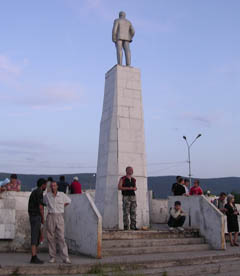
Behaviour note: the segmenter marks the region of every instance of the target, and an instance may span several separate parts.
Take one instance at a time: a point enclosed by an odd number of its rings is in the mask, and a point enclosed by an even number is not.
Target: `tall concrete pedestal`
[[[122,202],[122,196],[118,189],[118,184],[119,178],[125,174],[125,170],[127,166],[132,166],[134,170],[134,176],[137,181],[137,190],[136,194],[137,200],[137,227],[149,226],[149,205],[147,183],[144,126],[141,87],[141,78],[139,69],[117,65],[105,74],[105,87],[103,108],[100,131],[98,159],[95,202],[103,218],[103,229],[123,229]]]

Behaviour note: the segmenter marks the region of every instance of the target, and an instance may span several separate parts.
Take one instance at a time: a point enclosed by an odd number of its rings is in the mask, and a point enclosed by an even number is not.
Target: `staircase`
[[[188,230],[184,233],[171,233],[168,231],[107,231],[103,232],[102,253],[103,257],[110,256],[142,255],[143,254],[170,253],[173,252],[187,252],[209,250],[210,248],[208,244],[206,244],[204,238],[200,237],[198,230]]]
[[[135,231],[103,231],[102,251],[103,259],[106,266],[110,259],[112,264],[110,271],[105,267],[102,275],[131,275],[174,276],[188,276],[192,275],[197,276],[208,276],[212,275],[227,276],[239,276],[240,264],[240,253],[238,248],[230,248],[225,251],[220,251],[212,250],[203,237],[200,236],[199,230],[195,229],[187,229],[182,233],[178,232],[170,233],[165,226],[165,230]]]
[[[228,246],[227,250],[212,250],[200,235],[198,230],[189,229],[182,233],[171,233],[166,229],[161,229],[156,230],[144,231],[104,231],[103,234],[102,248],[103,258],[99,259],[90,258],[82,256],[71,256],[72,265],[62,265],[61,263],[51,264],[47,264],[48,254],[39,257],[45,260],[45,264],[41,265],[32,265],[28,263],[29,259],[29,253],[24,257],[22,253],[18,255],[14,254],[1,255],[0,275],[60,275],[64,276],[68,275],[95,276],[143,276],[143,275],[156,276],[240,276],[240,251],[238,247],[232,247]],[[8,262],[12,259],[13,264],[9,266]]]

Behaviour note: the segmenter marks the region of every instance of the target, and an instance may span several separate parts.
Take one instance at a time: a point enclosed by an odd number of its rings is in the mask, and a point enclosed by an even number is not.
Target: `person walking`
[[[39,244],[40,240],[41,232],[41,224],[44,224],[44,216],[43,191],[46,189],[47,183],[46,179],[40,178],[37,182],[37,189],[33,190],[29,198],[28,207],[28,211],[31,229],[31,249],[32,255],[30,263],[37,264],[43,264],[44,262],[40,260],[37,256],[37,248]]]
[[[118,189],[122,191],[123,212],[123,216],[124,230],[129,230],[129,214],[130,216],[130,221],[131,219],[130,228],[132,230],[137,230],[136,223],[136,210],[137,206],[136,199],[135,191],[137,190],[136,185],[136,179],[132,177],[133,173],[133,168],[129,166],[129,167],[126,168],[126,175],[120,178],[118,185]]]
[[[64,212],[64,208],[71,203],[71,199],[67,195],[62,192],[58,192],[58,187],[56,182],[51,182],[51,192],[47,193],[44,197],[44,202],[47,208],[48,212],[46,223],[47,238],[48,242],[50,259],[49,262],[54,264],[56,261],[56,241],[58,244],[60,256],[63,262],[67,264],[71,264],[68,254],[68,249],[64,237],[64,218],[63,216]]]
[[[227,204],[225,205],[227,220],[227,227],[229,235],[230,241],[231,246],[239,246],[239,244],[237,243],[239,231],[238,216],[239,214],[235,205],[234,200],[234,196],[230,194],[227,197]],[[234,238],[233,240],[232,233],[234,233]]]
[[[81,194],[82,192],[82,190],[81,185],[77,176],[76,175],[73,179],[73,181],[71,185],[70,184],[70,188],[71,194]]]

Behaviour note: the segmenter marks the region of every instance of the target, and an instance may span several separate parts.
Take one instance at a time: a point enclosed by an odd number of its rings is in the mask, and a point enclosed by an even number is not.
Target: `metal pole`
[[[189,170],[189,188],[190,190],[192,186],[192,182],[191,167],[191,157],[190,150],[191,146],[188,145],[188,156]]]
[[[191,190],[192,182],[191,165],[191,153],[190,151],[191,147],[200,136],[201,138],[201,134],[199,134],[193,141],[191,144],[189,144],[186,136],[183,136],[183,138],[186,142],[188,150],[188,156],[189,172],[189,185],[190,183],[189,187]]]

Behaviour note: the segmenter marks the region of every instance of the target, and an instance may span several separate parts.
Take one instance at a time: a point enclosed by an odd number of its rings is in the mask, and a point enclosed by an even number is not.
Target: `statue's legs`
[[[128,66],[132,65],[131,64],[131,54],[130,50],[129,41],[123,41],[123,46],[125,54],[126,64]]]
[[[116,45],[117,55],[117,61],[119,65],[122,65],[122,50],[123,42],[122,40],[118,40],[115,44]]]

